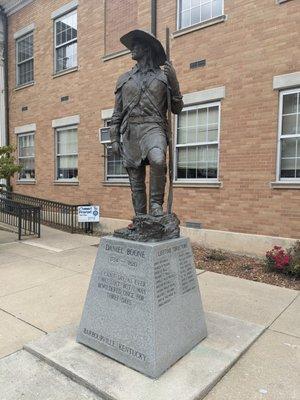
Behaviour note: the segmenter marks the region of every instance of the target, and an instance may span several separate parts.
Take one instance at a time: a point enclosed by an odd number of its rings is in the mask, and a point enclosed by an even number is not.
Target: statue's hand
[[[112,145],[112,151],[114,155],[119,156],[120,154],[119,143],[117,142],[113,142]]]
[[[168,79],[171,86],[171,87],[177,84],[178,82],[175,69],[174,68],[171,62],[167,61],[166,61],[164,65],[164,72]]]

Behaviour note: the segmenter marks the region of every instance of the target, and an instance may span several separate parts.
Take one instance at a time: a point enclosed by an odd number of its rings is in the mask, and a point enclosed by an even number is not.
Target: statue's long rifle
[[[171,109],[171,95],[169,87],[167,89],[167,117],[168,131],[169,153],[169,188],[167,204],[167,210],[168,214],[172,214],[173,194],[173,141],[172,132]],[[166,51],[167,61],[170,62],[170,36],[169,29],[167,26],[166,31]]]

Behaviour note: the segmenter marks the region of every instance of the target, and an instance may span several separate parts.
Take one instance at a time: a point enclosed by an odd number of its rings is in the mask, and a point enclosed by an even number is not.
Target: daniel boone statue
[[[171,63],[167,62],[166,54],[162,45],[153,35],[141,30],[134,30],[121,37],[120,41],[131,51],[132,58],[136,63],[132,70],[120,76],[116,84],[115,97],[115,106],[111,122],[110,131],[113,154],[121,154],[124,166],[128,173],[131,187],[133,207],[136,215],[147,214],[147,201],[145,181],[145,166],[150,164],[150,214],[156,217],[163,215],[163,207],[166,178],[166,154],[168,141],[167,132],[168,128],[166,115],[167,111],[167,90],[170,90],[171,110],[174,114],[180,114],[183,104],[176,73]],[[164,67],[163,71],[160,66]]]

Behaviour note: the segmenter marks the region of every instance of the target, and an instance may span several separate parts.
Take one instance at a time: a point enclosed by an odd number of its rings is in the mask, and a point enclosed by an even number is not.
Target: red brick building
[[[72,203],[89,202],[100,205],[103,217],[130,218],[133,213],[128,182],[120,161],[111,155],[108,141],[99,139],[99,129],[109,121],[114,103],[114,87],[118,76],[134,66],[129,53],[119,42],[119,36],[136,27],[156,31],[157,36],[164,44],[166,25],[171,29],[171,58],[176,69],[184,98],[185,108],[179,117],[174,119],[174,209],[183,223],[189,221],[200,222],[204,228],[227,231],[296,238],[300,238],[300,8],[299,0],[170,0],[166,1],[134,0],[51,0],[28,0],[10,1],[0,0],[8,21],[8,66],[9,142],[18,144],[18,155],[24,169],[12,184],[16,192]]]

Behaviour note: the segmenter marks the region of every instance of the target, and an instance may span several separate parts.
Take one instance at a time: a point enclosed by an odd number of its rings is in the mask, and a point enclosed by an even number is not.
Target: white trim
[[[8,16],[9,16],[15,13],[26,6],[26,5],[30,4],[33,0],[18,0],[13,3],[16,3],[8,6],[4,6],[4,9]]]
[[[64,5],[58,9],[52,12],[51,15],[51,19],[55,19],[71,11],[72,11],[78,7],[78,0],[74,0]]]
[[[286,74],[275,76],[273,78],[273,89],[276,90],[286,89],[296,87],[296,86],[300,86],[300,71],[297,71],[297,72]]]
[[[187,25],[185,28],[180,27],[181,6],[181,4],[182,0],[177,0],[177,7],[176,11],[177,15],[177,29],[178,31],[181,30],[198,25],[202,23],[205,23],[210,21],[221,16],[224,17],[224,0],[222,0],[222,11],[221,15],[218,15],[214,17],[212,16],[211,18],[202,20],[200,18],[200,21],[194,24]],[[184,11],[188,11],[190,12],[190,16],[191,18],[192,9],[197,7],[188,7],[190,8],[184,10]],[[211,15],[212,13],[212,1],[214,0],[207,0],[207,3],[210,2],[211,10]],[[199,7],[201,7],[200,2],[199,3]]]
[[[15,40],[21,38],[21,37],[26,35],[26,34],[30,33],[35,30],[35,24],[33,23],[21,29],[16,32],[15,32],[13,36]]]
[[[282,178],[280,177],[281,167],[281,139],[288,138],[299,138],[299,134],[291,135],[283,135],[281,134],[282,130],[282,122],[283,100],[283,96],[287,94],[294,93],[299,93],[300,91],[300,87],[296,89],[287,90],[283,91],[280,92],[279,104],[279,108],[278,113],[279,111],[278,124],[277,146],[276,174],[276,181],[277,183],[281,183],[286,182],[291,184],[294,183],[298,183],[300,182],[300,178]]]
[[[28,133],[35,132],[36,130],[36,124],[34,123],[32,124],[30,124],[17,127],[14,128],[14,133],[17,134]]]
[[[194,92],[185,94],[183,94],[183,101],[185,106],[187,106],[195,104],[199,104],[214,101],[221,100],[219,99],[225,98],[225,86],[219,86],[221,87],[217,87],[201,91]]]
[[[112,107],[111,109],[107,109],[101,110],[101,119],[103,120],[110,119],[112,117],[114,109]]]
[[[73,115],[75,116],[70,116],[52,120],[52,128],[67,127],[65,126],[74,125],[78,125],[80,122],[80,116],[78,115]]]

